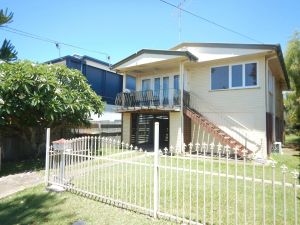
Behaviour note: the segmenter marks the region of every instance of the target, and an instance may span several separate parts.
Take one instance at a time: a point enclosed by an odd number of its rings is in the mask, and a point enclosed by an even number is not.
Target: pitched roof
[[[166,55],[183,56],[187,57],[188,58],[193,61],[196,61],[198,58],[188,51],[183,51],[165,50],[159,50],[147,49],[143,49],[139,51],[118,62],[113,65],[112,64],[112,69],[113,69],[139,56],[139,55],[146,54],[153,54]]]
[[[93,62],[101,64],[105,66],[109,66],[110,64],[101,60],[99,60],[95,58],[85,55],[81,56],[73,55],[67,55],[59,58],[53,59],[45,62],[43,62],[47,64],[51,63],[55,63],[63,61],[69,59],[73,59],[82,61],[87,60],[93,61]]]

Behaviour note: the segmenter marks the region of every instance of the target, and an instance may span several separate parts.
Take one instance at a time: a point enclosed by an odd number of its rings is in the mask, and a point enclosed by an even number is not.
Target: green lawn
[[[265,200],[266,204],[263,208],[263,187],[262,185],[263,169],[266,180],[272,180],[273,170],[271,166],[256,165],[255,178],[259,179],[255,184],[256,192],[253,194],[253,184],[252,179],[245,181],[246,186],[244,190],[244,182],[242,178],[236,181],[233,177],[228,179],[228,193],[226,186],[226,162],[223,158],[219,168],[219,160],[212,160],[213,164],[208,160],[171,157],[166,157],[162,156],[160,159],[161,170],[160,168],[160,205],[161,211],[176,216],[183,217],[194,220],[198,219],[203,222],[203,210],[205,207],[206,213],[206,221],[210,221],[213,217],[215,224],[217,220],[226,221],[228,215],[229,225],[234,223],[235,207],[235,182],[237,182],[238,221],[244,221],[244,208],[243,199],[246,198],[246,219],[248,224],[253,224],[253,199],[256,198],[256,204],[255,208],[257,224],[262,224],[263,216],[263,209],[265,209],[266,219],[266,224],[271,224],[273,217],[273,191],[271,183],[265,185]],[[83,162],[72,168],[67,168],[65,172],[66,177],[70,178],[70,183],[76,188],[103,196],[110,197],[139,206],[147,208],[153,208],[153,155],[141,157],[144,153],[137,152],[133,157],[132,162],[144,163],[149,166],[129,164],[112,161],[107,159],[93,160],[89,162]],[[280,224],[283,219],[283,198],[282,175],[280,166],[288,160],[284,156],[276,155],[278,159],[276,166],[274,170],[276,180],[279,184],[275,186],[276,199],[276,213],[277,223]],[[218,176],[212,176],[208,173],[204,178],[203,173],[194,173],[185,172],[163,167],[164,166],[170,166],[174,167],[182,168],[210,172],[212,164],[213,168],[212,171],[216,174],[220,171],[224,176],[219,179]],[[286,187],[286,198],[287,204],[294,205],[294,191],[292,187]],[[296,162],[289,160],[289,170],[286,176],[286,181],[292,183],[296,180],[291,177],[290,172],[298,166]],[[287,224],[292,224],[294,221],[294,211],[293,207],[288,207],[287,214]],[[253,172],[253,162],[246,162],[245,169],[246,176],[252,178]],[[237,175],[242,177],[244,172],[244,166],[242,160],[237,163]],[[230,160],[228,164],[228,171],[229,175],[234,175],[235,171],[235,166],[234,161]],[[128,160],[128,153],[117,160],[124,159]],[[228,195],[228,214],[226,212],[226,199]],[[297,200],[298,208],[300,208],[300,202]],[[218,202],[220,198],[220,209],[219,211]],[[205,178],[206,185],[202,186]],[[300,193],[298,189],[298,199]],[[117,158],[112,157],[114,161]],[[204,207],[204,198],[206,199],[205,203]]]
[[[153,224],[162,225],[173,224],[168,221],[160,220],[155,220],[145,215],[140,214],[108,205],[100,202],[67,192],[63,193],[53,193],[45,191],[44,185],[39,185],[39,186],[25,190],[14,195],[0,200],[0,225],[14,225],[18,224],[23,225],[35,225],[39,224],[52,225],[68,225],[78,220],[82,220],[86,221],[88,225],[120,225],[125,224],[132,225],[136,224],[147,225]]]
[[[4,199],[0,200],[0,225],[21,224],[70,224],[78,220],[84,220],[91,224],[173,224],[169,221],[156,220],[145,215],[122,209],[94,200],[95,196],[82,197],[80,193],[47,193],[42,185],[26,190]],[[147,167],[113,161],[114,160],[129,160],[132,156],[132,161],[153,165],[153,156],[139,152],[133,153],[125,151],[123,155],[113,147],[102,154],[105,156],[117,154],[108,158],[113,160],[103,160],[82,161],[73,167],[67,167],[65,173],[73,187],[130,203],[147,208],[153,208],[153,166]],[[229,179],[227,193],[226,182],[226,177],[219,178],[208,174],[204,177],[202,172],[198,174],[166,169],[162,167],[160,171],[160,211],[175,215],[183,216],[188,219],[203,221],[203,213],[205,207],[206,222],[210,222],[213,217],[213,223],[217,224],[219,218],[223,225],[228,217],[229,224],[234,224],[235,208],[235,179]],[[255,209],[256,217],[256,224],[262,224],[262,215],[265,208],[266,224],[272,224],[273,212],[272,204],[273,198],[272,184],[265,184],[265,207],[262,206],[263,198],[262,182],[255,182],[256,193],[253,193],[253,184],[252,180],[247,181],[245,190],[243,180],[237,180],[238,224],[242,223],[244,219],[244,208],[243,199],[246,192],[246,224],[253,224],[253,214]],[[211,166],[214,173],[220,172],[226,175],[226,162],[223,158],[219,166],[218,160],[214,159],[212,165],[210,160],[198,160],[186,158],[166,157],[162,156],[159,163],[163,166],[170,166],[188,169],[197,169],[203,171],[210,172]],[[281,165],[285,165],[289,168],[286,177],[286,181],[291,183],[295,181],[289,173],[294,170],[299,170],[299,156],[295,154],[281,155],[272,153],[271,158],[277,162],[274,170],[276,181],[281,182],[282,178]],[[4,164],[0,176],[25,171],[40,170],[44,168],[44,160],[36,161],[23,161],[18,164]],[[282,224],[283,218],[283,185],[276,185],[275,189],[276,197],[276,224]],[[292,187],[286,187],[287,219],[287,224],[294,224],[294,191]],[[265,179],[272,179],[273,169],[269,165],[264,167],[258,164],[255,168],[256,179],[261,179],[264,171]],[[253,177],[253,162],[247,160],[245,173],[247,177]],[[288,136],[286,141],[291,145],[299,147],[300,138],[296,136]],[[233,159],[228,162],[228,174],[233,175],[236,169]],[[243,176],[244,171],[243,162],[239,161],[237,165],[237,176]],[[300,209],[300,192],[298,188],[297,204]],[[256,207],[252,208],[254,196],[256,200]],[[228,196],[228,215],[226,211],[227,205],[225,200]],[[218,204],[219,198],[221,204],[219,212]],[[53,170],[51,175],[58,175]],[[300,221],[300,213],[298,213],[298,221]],[[205,178],[206,185],[202,186]],[[206,201],[204,206],[204,196]],[[299,183],[299,179],[295,180]]]
[[[286,143],[284,144],[288,145],[293,144],[297,144],[299,148],[300,146],[300,135],[294,134],[290,134],[288,135],[285,136],[285,141]]]

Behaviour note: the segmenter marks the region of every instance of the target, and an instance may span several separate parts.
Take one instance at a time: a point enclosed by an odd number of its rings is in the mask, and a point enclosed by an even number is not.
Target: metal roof
[[[52,63],[54,63],[52,64],[59,62],[69,59],[77,60],[82,61],[88,60],[92,61],[96,63],[103,64],[101,65],[108,66],[108,68],[110,64],[101,60],[96,59],[92,57],[86,55],[80,56],[69,55],[65,56],[51,60],[45,62],[43,62],[47,64]]]

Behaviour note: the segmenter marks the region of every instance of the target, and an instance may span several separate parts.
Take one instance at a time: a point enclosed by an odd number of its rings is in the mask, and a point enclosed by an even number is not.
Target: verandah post
[[[154,205],[153,209],[154,211],[154,215],[153,213],[154,218],[157,218],[157,214],[159,210],[159,123],[157,122],[155,122],[154,129],[154,177],[153,175],[154,179]]]
[[[50,147],[50,128],[46,128],[46,156],[45,171],[45,185],[48,185],[49,179],[49,159],[50,153],[49,155]]]

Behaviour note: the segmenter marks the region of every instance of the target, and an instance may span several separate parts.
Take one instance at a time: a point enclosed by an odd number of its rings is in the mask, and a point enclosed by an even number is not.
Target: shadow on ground
[[[0,177],[20,173],[26,172],[37,171],[44,169],[45,165],[45,159],[43,158],[36,158],[38,159],[33,159],[18,161],[13,161],[3,162],[2,167],[0,171]]]
[[[37,224],[41,224],[49,222],[49,216],[57,213],[57,206],[64,203],[65,199],[57,198],[53,193],[46,192],[37,194],[31,193],[24,195],[3,199],[0,203],[0,225],[27,224],[33,225]],[[61,214],[61,213],[57,216],[64,217],[68,217],[71,215],[65,214]]]

